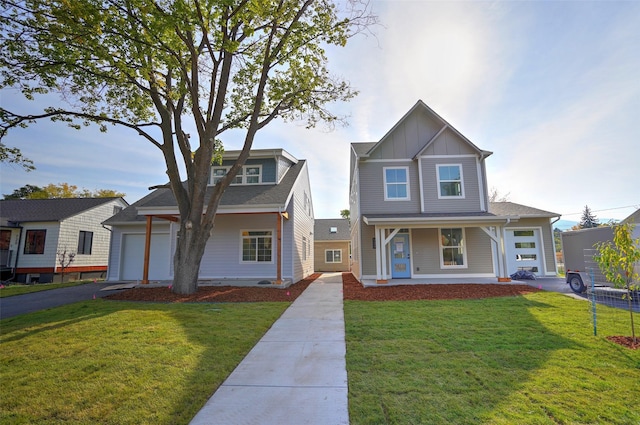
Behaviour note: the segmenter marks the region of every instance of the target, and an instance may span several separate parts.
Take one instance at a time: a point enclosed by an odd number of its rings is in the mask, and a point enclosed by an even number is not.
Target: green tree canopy
[[[356,94],[348,82],[329,73],[326,50],[332,46],[343,47],[350,37],[364,30],[377,20],[370,15],[366,1],[350,0],[338,3],[328,0],[231,0],[219,1],[181,0],[59,0],[0,0],[2,5],[0,51],[0,88],[18,88],[29,100],[44,94],[59,94],[62,100],[41,111],[26,115],[0,107],[0,142],[10,129],[44,118],[65,122],[76,128],[95,122],[104,130],[111,124],[129,127],[163,153],[171,188],[179,208],[180,237],[176,246],[173,291],[180,293],[195,293],[199,267],[221,197],[248,157],[256,133],[278,117],[286,121],[303,120],[311,127],[322,121],[331,125],[345,121],[327,108],[331,103],[350,99]],[[229,130],[244,131],[244,145],[237,161],[215,187],[206,206],[205,199],[211,160],[223,148],[221,139]],[[185,175],[180,175],[179,161],[184,165]]]
[[[349,219],[350,217],[350,210],[348,209],[344,209],[340,211],[340,216],[344,219]]]

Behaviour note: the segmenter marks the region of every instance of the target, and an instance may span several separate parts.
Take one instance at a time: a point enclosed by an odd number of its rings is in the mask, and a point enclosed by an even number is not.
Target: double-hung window
[[[252,262],[256,263],[267,262],[272,262],[272,231],[268,230],[264,231],[250,231],[242,231],[242,262]]]
[[[243,185],[260,184],[262,181],[262,165],[244,165],[238,172],[231,184],[234,185]],[[227,173],[231,167],[226,167],[222,166],[220,167],[212,167],[212,174],[211,181],[213,185],[217,184]]]
[[[25,239],[24,254],[44,254],[44,249],[46,237],[46,230],[27,230],[26,233]]]
[[[459,164],[448,164],[444,165],[437,165],[438,191],[438,198],[464,198],[463,176],[462,171],[462,166]]]
[[[92,246],[93,232],[85,231],[79,231],[79,238],[78,243],[77,254],[81,254],[90,255],[91,253]]]
[[[442,228],[440,231],[440,246],[441,266],[444,268],[466,268],[467,266],[465,248],[464,228]]]
[[[409,200],[409,172],[408,167],[384,167],[383,171],[384,175],[385,196],[385,200]]]
[[[342,250],[340,249],[328,249],[330,250],[325,250],[325,262],[328,263],[341,263],[342,261]]]

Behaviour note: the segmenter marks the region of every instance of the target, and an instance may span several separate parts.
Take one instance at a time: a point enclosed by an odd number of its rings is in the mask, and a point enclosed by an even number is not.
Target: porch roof
[[[369,225],[404,227],[439,227],[445,225],[454,225],[458,226],[463,225],[474,226],[507,224],[505,223],[517,221],[519,217],[515,215],[497,215],[487,212],[461,212],[459,213],[408,213],[402,214],[365,214],[363,217],[364,222]]]

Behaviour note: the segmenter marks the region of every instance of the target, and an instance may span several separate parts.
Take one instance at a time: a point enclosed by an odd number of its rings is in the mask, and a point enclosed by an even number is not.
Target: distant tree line
[[[111,189],[98,189],[91,191],[85,188],[80,189],[75,185],[71,185],[67,183],[61,183],[55,184],[51,183],[43,187],[36,186],[28,184],[20,188],[16,189],[10,194],[4,194],[4,200],[19,199],[45,199],[68,198],[93,198],[116,197],[123,197],[127,195]]]

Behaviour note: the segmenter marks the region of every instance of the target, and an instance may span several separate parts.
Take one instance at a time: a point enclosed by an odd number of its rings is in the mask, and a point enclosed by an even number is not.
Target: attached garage
[[[143,272],[145,245],[145,234],[122,234],[122,240],[120,280],[141,280],[143,276]],[[151,247],[149,265],[149,280],[166,280],[170,279],[170,266],[171,262],[169,234],[157,234],[153,233],[151,237]]]
[[[507,229],[505,239],[507,262],[507,269],[508,273],[513,273],[519,270],[524,270],[529,271],[537,275],[541,275],[545,273],[544,262],[543,247],[539,228],[520,228],[516,229]]]

